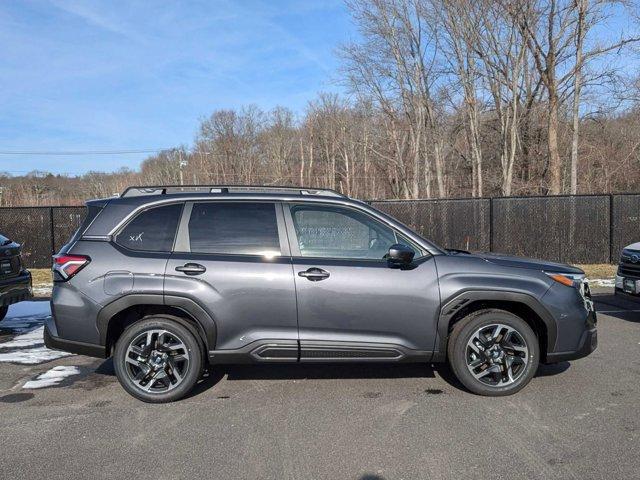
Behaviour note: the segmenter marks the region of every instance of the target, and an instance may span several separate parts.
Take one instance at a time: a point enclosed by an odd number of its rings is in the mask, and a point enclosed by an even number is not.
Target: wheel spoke
[[[476,379],[480,379],[485,377],[489,374],[498,372],[499,371],[499,367],[495,365],[492,365],[478,373],[471,372]]]
[[[479,358],[475,360],[474,360],[470,363],[468,365],[470,369],[474,370],[486,363],[486,360],[483,358]]]
[[[171,376],[173,376],[176,384],[182,381],[183,377],[182,376],[176,367],[175,363],[171,360],[169,360],[169,365],[171,372]],[[173,380],[172,383],[174,383]]]
[[[136,359],[131,358],[128,354],[125,359],[126,362],[131,364],[139,368],[142,368],[142,363]]]
[[[501,325],[497,325],[494,330],[491,336],[491,340],[494,344],[499,343],[499,340],[500,334],[504,327]]]
[[[505,356],[505,369],[510,383],[514,381],[512,366],[514,357],[509,356]]]

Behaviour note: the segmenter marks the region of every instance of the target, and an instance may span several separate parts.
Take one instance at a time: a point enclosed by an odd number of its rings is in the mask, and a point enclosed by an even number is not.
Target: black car
[[[615,295],[624,295],[632,299],[640,299],[640,242],[626,246],[623,250],[620,260],[615,281]]]
[[[32,281],[30,272],[23,266],[21,258],[21,245],[11,240],[0,234],[0,321],[5,317],[10,305],[31,298],[32,294]]]

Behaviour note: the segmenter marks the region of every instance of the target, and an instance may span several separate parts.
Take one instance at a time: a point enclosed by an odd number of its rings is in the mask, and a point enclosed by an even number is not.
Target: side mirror
[[[410,265],[413,260],[415,253],[411,248],[406,245],[402,244],[394,244],[390,246],[388,253],[386,257],[390,266],[404,267]]]

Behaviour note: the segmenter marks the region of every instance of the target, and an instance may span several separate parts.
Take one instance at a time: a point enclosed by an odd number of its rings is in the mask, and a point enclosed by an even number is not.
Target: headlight
[[[585,274],[560,273],[554,272],[543,272],[557,282],[562,284],[566,286],[578,288],[585,282]]]

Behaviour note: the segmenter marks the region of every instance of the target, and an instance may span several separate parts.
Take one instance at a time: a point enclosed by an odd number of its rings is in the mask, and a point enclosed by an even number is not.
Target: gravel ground
[[[0,478],[129,478],[144,479],[185,478],[318,479],[411,479],[510,478],[545,479],[637,478],[640,467],[640,420],[638,414],[640,391],[640,304],[617,299],[604,290],[597,294],[600,346],[593,355],[578,361],[541,367],[530,385],[515,396],[497,399],[478,397],[463,391],[445,366],[408,365],[292,366],[228,366],[206,378],[188,399],[169,405],[148,405],[131,398],[118,385],[111,362],[72,356],[36,364],[0,363]],[[36,313],[0,323],[0,342],[13,342],[14,347],[0,349],[0,354],[30,348],[37,354],[39,346],[23,335],[36,331],[47,307],[38,306]]]

